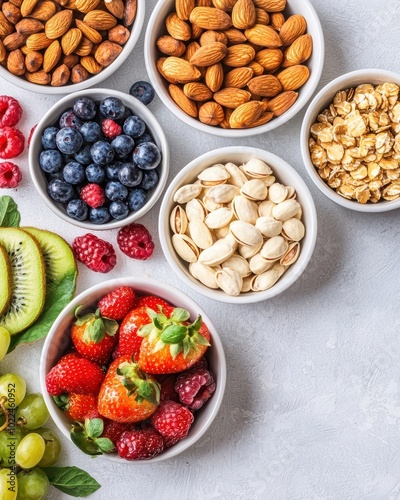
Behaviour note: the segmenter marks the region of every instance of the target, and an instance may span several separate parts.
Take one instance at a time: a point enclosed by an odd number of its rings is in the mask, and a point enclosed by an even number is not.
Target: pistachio
[[[208,212],[203,203],[203,202],[196,198],[195,198],[191,200],[186,204],[186,215],[188,220],[190,221],[197,220],[204,221],[205,217],[206,217]]]
[[[242,167],[244,171],[249,177],[254,178],[264,178],[272,174],[272,170],[266,163],[261,160],[254,158],[252,158],[245,164]]]
[[[262,236],[260,232],[256,227],[249,223],[242,221],[239,220],[231,222],[230,227],[230,232],[231,234],[239,244],[253,247],[259,245],[263,240]]]
[[[270,187],[274,182],[275,184],[276,179],[273,175],[271,175],[262,179],[262,180],[267,187]]]
[[[254,225],[258,217],[258,209],[257,204],[244,197],[241,195],[233,197],[235,198],[232,201],[232,207],[233,213],[237,219]]]
[[[190,263],[189,270],[193,277],[202,283],[209,288],[217,289],[218,287],[216,280],[216,270],[209,266],[207,266],[199,262]]]
[[[223,207],[209,213],[205,219],[205,224],[211,229],[216,229],[221,228],[229,224],[233,216],[233,212],[229,208]]]
[[[258,253],[252,257],[251,258],[249,262],[249,266],[252,273],[257,274],[255,275],[261,274],[273,267],[274,263],[263,258],[261,254],[262,253]]]
[[[305,228],[302,222],[296,218],[291,218],[284,222],[282,228],[282,236],[289,240],[296,241],[300,241],[304,236],[305,232]]]
[[[299,242],[294,242],[289,245],[289,246],[287,251],[284,256],[280,259],[280,264],[283,266],[289,266],[293,264],[298,258],[300,251],[300,246]]]
[[[278,280],[280,276],[279,272],[275,269],[270,269],[263,273],[254,277],[251,283],[251,289],[254,291],[264,291],[272,287]]]
[[[230,174],[226,171],[224,165],[215,165],[208,168],[203,171],[198,175],[198,179],[201,181],[201,185],[205,187],[211,187],[217,185],[226,183],[229,178],[230,178]]]
[[[274,218],[281,221],[285,221],[295,216],[300,209],[301,209],[300,205],[295,199],[290,199],[276,205],[272,210],[272,214]]]
[[[229,224],[226,225],[221,228],[216,228],[214,231],[215,236],[217,239],[221,239],[226,237],[229,233]]]
[[[277,236],[281,233],[283,225],[281,221],[278,221],[271,217],[259,217],[256,221],[255,226],[260,232],[263,236],[269,238]]]
[[[188,222],[186,214],[184,209],[178,204],[171,212],[170,221],[170,226],[173,232],[177,234],[184,234],[186,231]]]
[[[269,200],[277,204],[283,202],[288,196],[288,191],[287,187],[279,183],[273,183],[269,188]]]
[[[242,276],[235,270],[231,268],[225,268],[216,272],[215,278],[218,285],[223,291],[229,295],[234,296],[238,296],[241,292],[243,281]]]
[[[209,198],[216,203],[227,203],[231,202],[236,195],[240,192],[238,187],[230,184],[221,184],[213,187],[208,191],[207,196]]]
[[[254,276],[252,273],[250,276],[243,278],[242,284],[241,293],[245,293],[251,291],[251,284],[254,277]]]
[[[206,195],[202,198],[202,200],[203,204],[207,211],[211,212],[223,207],[223,204],[214,202],[213,200]]]
[[[224,165],[226,170],[230,175],[230,182],[231,184],[237,186],[239,189],[248,180],[246,176],[240,169],[238,166],[232,163],[228,163]]]
[[[262,201],[266,199],[268,192],[268,188],[262,180],[258,179],[251,179],[244,184],[240,189],[240,193],[245,197],[253,201]]]
[[[202,190],[202,186],[199,184],[189,184],[184,186],[177,190],[174,196],[174,201],[178,203],[182,204],[186,203],[195,198],[199,195]]]
[[[195,244],[201,249],[205,249],[210,247],[213,243],[213,238],[211,233],[207,226],[200,220],[191,220],[188,225],[189,229],[190,235]]]
[[[261,252],[262,257],[268,260],[276,260],[281,258],[287,251],[289,246],[287,241],[281,236],[274,236],[266,241],[262,247]]]
[[[254,246],[243,245],[239,245],[238,250],[239,254],[246,259],[249,259],[259,252],[263,244],[261,241],[260,245]]]
[[[266,201],[261,202],[258,207],[258,213],[260,217],[272,217],[272,211],[275,205],[274,203],[269,200],[264,200]]]
[[[187,262],[196,262],[199,256],[199,250],[191,238],[183,234],[174,234],[172,237],[172,243],[175,250],[180,257]]]
[[[220,264],[226,260],[234,253],[235,249],[225,238],[216,241],[213,245],[206,249],[201,252],[198,259],[200,263],[209,266],[214,266]]]
[[[251,272],[249,264],[246,259],[241,256],[240,255],[235,253],[229,258],[221,264],[222,269],[226,268],[230,268],[234,269],[243,277],[245,277],[251,274]]]

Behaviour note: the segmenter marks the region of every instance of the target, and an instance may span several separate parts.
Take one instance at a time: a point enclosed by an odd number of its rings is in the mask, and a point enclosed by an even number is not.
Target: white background
[[[128,259],[117,248],[118,264],[109,275],[97,274],[80,265],[78,292],[102,280],[129,275],[156,278],[177,286],[204,307],[213,320],[223,340],[228,364],[228,383],[222,407],[213,425],[200,443],[175,459],[152,466],[134,464],[116,465],[99,458],[89,459],[63,437],[63,464],[80,466],[90,472],[103,486],[92,499],[149,500],[269,499],[278,500],[340,500],[349,499],[390,500],[400,499],[400,404],[399,381],[400,367],[399,265],[399,212],[365,215],[340,208],[322,195],[308,179],[300,157],[299,132],[304,110],[288,124],[271,133],[240,141],[228,140],[200,133],[184,125],[157,98],[149,107],[163,125],[171,150],[171,178],[193,158],[211,149],[236,144],[256,146],[273,152],[287,161],[303,176],[313,194],[319,218],[318,240],[313,258],[300,280],[283,295],[264,303],[239,307],[214,302],[194,293],[174,277],[163,256],[157,234],[159,203],[141,220],[155,237],[156,249],[151,261],[141,262]],[[325,31],[326,61],[320,87],[346,71],[370,67],[399,71],[400,7],[396,0],[313,0]],[[14,196],[22,214],[22,223],[57,231],[70,242],[84,232],[54,216],[37,194],[28,174],[27,156],[25,152],[17,161],[25,177],[17,190],[0,192]],[[20,127],[26,136],[31,128],[59,98],[22,91],[4,81],[0,81],[0,94],[11,94],[19,99],[25,111]],[[42,341],[35,345],[19,348],[2,363],[1,372],[13,370],[27,378],[30,391],[39,390],[38,366]],[[127,91],[133,82],[147,78],[143,58],[144,31],[135,49],[123,66],[100,86]],[[98,234],[116,245],[116,230]],[[145,26],[156,0],[148,0]],[[52,490],[51,499],[68,498],[56,490]]]

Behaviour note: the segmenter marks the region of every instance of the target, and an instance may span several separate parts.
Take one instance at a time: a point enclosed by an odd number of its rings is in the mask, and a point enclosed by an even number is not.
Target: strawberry
[[[70,393],[72,394],[65,394],[58,397],[53,397],[58,407],[63,410],[70,419],[76,421],[83,422],[88,414],[94,410],[97,410],[97,397],[92,395],[80,394]]]
[[[138,365],[144,372],[152,374],[166,374],[180,372],[186,370],[192,366],[203,356],[209,345],[210,334],[200,315],[192,324],[187,324],[191,314],[182,308],[175,308],[169,318],[161,312],[158,315],[155,311],[148,309],[148,313],[153,322],[144,326],[139,330],[138,335],[143,337],[138,358]]]
[[[137,335],[138,330],[143,326],[151,322],[150,318],[145,307],[139,307],[134,309],[125,317],[120,326],[119,334],[118,353],[120,356],[125,355],[136,356],[138,355],[143,338]]]
[[[151,421],[156,431],[168,440],[179,440],[186,437],[194,420],[193,415],[189,409],[182,405],[173,401],[163,401],[159,406],[152,416]]]
[[[158,384],[154,378],[142,372],[137,364],[132,361],[128,354],[117,359],[110,365],[99,393],[98,402],[98,409],[101,415],[117,422],[124,423],[131,423],[144,420],[150,416],[156,409],[160,398],[160,389]]]
[[[113,350],[117,342],[117,338],[116,334],[118,329],[118,323],[114,320],[102,317],[98,309],[95,313],[89,313],[83,316],[79,316],[80,306],[75,313],[77,319],[71,328],[71,335],[72,341],[78,353],[90,360],[99,364],[107,364],[111,356]]]
[[[168,310],[172,307],[170,304],[163,299],[159,297],[155,296],[139,296],[137,299],[136,307],[147,307],[153,310],[157,311],[159,310],[159,306]]]
[[[102,298],[98,304],[101,316],[115,320],[122,320],[134,306],[135,302],[135,293],[132,288],[126,286],[122,286]]]

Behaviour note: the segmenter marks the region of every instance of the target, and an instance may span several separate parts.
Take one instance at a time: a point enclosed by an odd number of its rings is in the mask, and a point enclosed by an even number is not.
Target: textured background
[[[107,278],[129,275],[158,278],[177,286],[203,306],[214,320],[224,342],[229,372],[225,398],[220,412],[211,428],[200,443],[176,459],[156,465],[114,465],[102,459],[88,459],[64,438],[63,463],[83,467],[99,480],[102,486],[92,499],[189,500],[217,499],[330,500],[358,499],[379,500],[400,500],[400,466],[399,317],[397,300],[400,292],[397,257],[399,244],[398,212],[374,215],[363,215],[340,208],[317,191],[307,177],[301,161],[298,138],[303,112],[288,124],[269,134],[243,140],[241,144],[264,148],[284,158],[304,177],[314,196],[319,218],[318,241],[313,258],[300,280],[282,296],[257,305],[238,307],[216,303],[192,292],[175,278],[162,255],[157,236],[158,205],[141,220],[155,236],[156,250],[150,263],[135,262],[118,253],[118,264]],[[320,87],[344,72],[368,66],[400,71],[397,50],[400,33],[400,6],[397,0],[337,0],[333,2],[314,0],[326,36],[326,61]],[[194,157],[214,148],[240,143],[196,132],[178,121],[156,98],[150,107],[164,127],[171,149],[171,178]],[[24,223],[55,230],[71,242],[81,231],[65,223],[50,212],[36,193],[30,180],[26,154],[18,160],[25,173],[24,180],[17,191],[11,193],[19,204]],[[1,80],[0,92],[19,97],[25,112],[21,127],[25,135],[58,98],[24,92]],[[30,391],[39,389],[37,371],[42,343],[18,349],[2,363],[1,372],[13,369],[28,378]],[[101,86],[127,91],[134,81],[147,78],[142,55],[144,34],[122,68]],[[78,292],[106,278],[82,267]],[[116,231],[101,234],[115,244]],[[53,489],[50,499],[68,498]],[[149,0],[146,15],[148,19],[156,0]]]

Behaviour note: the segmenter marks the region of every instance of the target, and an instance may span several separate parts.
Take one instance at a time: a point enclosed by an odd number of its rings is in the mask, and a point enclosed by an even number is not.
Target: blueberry
[[[111,145],[114,148],[117,158],[122,158],[126,157],[133,151],[135,144],[134,140],[128,135],[120,134],[122,135],[117,136],[112,140]]]
[[[83,144],[83,140],[82,136],[79,131],[71,127],[62,128],[57,134],[56,137],[57,148],[63,153],[66,154],[73,154],[78,152]]]
[[[133,114],[131,110],[129,108],[125,107],[125,111],[123,117],[117,120],[116,120],[120,125],[124,125],[123,124],[126,119],[127,118]]]
[[[144,170],[150,170],[156,168],[159,164],[161,160],[161,154],[158,148],[154,143],[150,142],[145,142],[136,147],[133,154],[132,158],[134,163],[140,168]]]
[[[95,224],[103,224],[109,221],[110,219],[110,215],[109,211],[107,207],[100,207],[96,208],[91,208],[90,210],[89,217],[91,222]]]
[[[39,160],[39,164],[42,170],[48,173],[55,173],[61,170],[63,163],[62,157],[59,151],[50,149],[49,150],[45,150],[40,153]]]
[[[105,193],[107,198],[112,201],[121,201],[126,200],[126,199],[128,195],[128,188],[119,182],[111,181],[106,185],[105,189]]]
[[[118,174],[119,170],[123,164],[123,163],[119,161],[116,161],[106,166],[106,175],[109,180],[118,180]]]
[[[149,170],[143,172],[143,177],[141,183],[139,187],[140,187],[148,191],[156,187],[159,181],[159,175],[157,171],[155,170]]]
[[[88,215],[88,207],[85,202],[84,202],[80,199],[72,199],[68,204],[66,209],[67,213],[68,216],[76,220],[82,221],[86,219]]]
[[[114,150],[110,144],[104,141],[96,141],[92,146],[90,151],[93,161],[98,164],[104,166],[111,163],[113,161],[115,153]]]
[[[145,204],[147,200],[147,192],[141,188],[136,188],[132,190],[131,190],[128,197],[128,205],[131,211],[136,211],[142,208]]]
[[[118,119],[123,118],[125,111],[125,107],[121,100],[117,98],[113,97],[107,97],[101,101],[99,108],[101,113],[105,118]]]
[[[87,122],[85,122],[79,129],[82,136],[85,142],[92,143],[93,143],[101,139],[102,135],[101,130],[99,123],[91,121]]]
[[[46,177],[48,181],[49,182],[55,179],[58,179],[64,181],[63,172],[61,169],[60,171],[53,173],[48,173],[47,172]]]
[[[138,138],[139,137],[145,132],[146,126],[146,125],[142,119],[137,116],[129,116],[125,121],[123,125],[123,129],[124,133],[134,138]]]
[[[90,145],[85,145],[74,155],[74,159],[83,165],[89,165],[92,161],[92,159],[90,153]]]
[[[104,181],[105,177],[105,170],[100,165],[91,163],[90,165],[86,167],[85,174],[88,181],[90,183],[100,184]]]
[[[55,149],[56,147],[56,135],[59,130],[57,127],[47,127],[44,131],[41,139],[42,145],[44,149]]]
[[[155,143],[153,136],[148,132],[146,132],[143,134],[138,138],[135,141],[136,146],[144,142],[151,142]]]
[[[85,171],[84,166],[77,162],[70,162],[65,165],[63,172],[63,176],[65,181],[71,184],[76,185],[82,183],[85,179]]]
[[[132,163],[124,163],[120,169],[118,173],[118,177],[121,183],[126,186],[131,187],[138,186],[141,182],[143,176],[143,172]]]
[[[128,216],[129,212],[129,209],[127,205],[121,202],[114,201],[110,204],[109,209],[110,215],[115,219],[120,220],[124,219]]]
[[[86,97],[80,97],[75,100],[73,106],[73,110],[76,116],[82,119],[86,120],[90,120],[94,118],[96,114],[96,106],[95,102],[91,99]]]
[[[129,94],[141,101],[145,105],[149,105],[154,98],[155,93],[153,88],[149,82],[143,81],[138,81],[132,85],[129,91]]]
[[[70,109],[65,112],[62,115],[59,121],[60,128],[69,127],[76,128],[78,131],[82,124],[82,120],[79,118],[74,114],[72,109]]]
[[[48,185],[48,193],[51,198],[56,202],[62,203],[66,203],[73,199],[75,195],[74,189],[72,185],[64,181],[57,179],[53,179]]]

